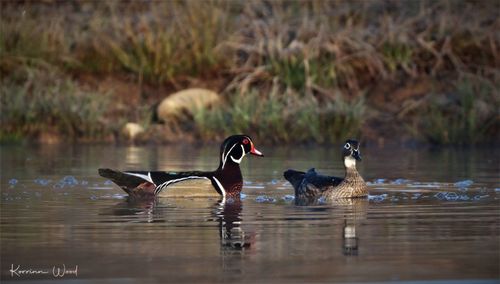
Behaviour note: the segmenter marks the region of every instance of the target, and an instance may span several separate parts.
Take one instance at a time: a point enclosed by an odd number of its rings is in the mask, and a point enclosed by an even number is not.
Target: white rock
[[[160,103],[157,108],[158,119],[164,122],[171,118],[181,116],[184,112],[192,115],[201,109],[217,103],[220,99],[219,95],[215,92],[205,89],[197,88],[193,88],[180,91],[169,96]]]
[[[127,122],[129,123],[126,123],[122,130],[122,133],[130,139],[134,139],[138,135],[144,132],[144,128],[140,125],[136,123],[131,122]]]

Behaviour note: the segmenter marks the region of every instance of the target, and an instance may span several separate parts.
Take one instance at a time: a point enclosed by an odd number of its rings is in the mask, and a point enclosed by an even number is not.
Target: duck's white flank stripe
[[[123,172],[123,173],[134,176],[144,179],[144,180],[154,184],[156,185],[152,180],[149,172],[148,175],[133,173],[127,172]]]
[[[167,181],[163,183],[156,187],[155,194],[155,195],[159,194],[162,190],[171,184],[179,182],[184,180],[195,179],[208,179],[207,177],[195,176],[187,176],[189,177],[185,177],[177,179]]]
[[[234,156],[230,156],[233,161],[234,162],[238,164],[240,164],[242,160],[246,153],[245,152],[243,145],[240,145],[242,149],[242,153],[241,157],[237,160],[234,158],[232,157]]]
[[[213,177],[213,178],[221,191],[223,196],[224,201],[225,200],[226,194],[226,192],[224,188],[220,182],[216,177]]]

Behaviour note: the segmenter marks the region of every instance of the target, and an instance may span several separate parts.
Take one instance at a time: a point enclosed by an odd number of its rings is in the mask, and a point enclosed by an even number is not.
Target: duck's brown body
[[[341,183],[336,186],[332,185],[322,189],[324,189],[321,196],[328,199],[351,198],[358,197],[364,197],[368,195],[366,184],[364,180],[355,168],[346,168],[346,173],[345,177]]]
[[[343,156],[346,173],[344,178],[329,176],[318,175],[313,167],[306,173],[293,170],[288,170],[284,173],[284,177],[293,185],[295,191],[296,201],[299,203],[304,203],[312,202],[320,198],[328,200],[347,198],[364,197],[368,195],[366,183],[356,169],[356,160],[361,160],[358,148],[358,142],[354,140],[348,140],[346,145],[349,145],[347,149],[345,148],[343,152]]]

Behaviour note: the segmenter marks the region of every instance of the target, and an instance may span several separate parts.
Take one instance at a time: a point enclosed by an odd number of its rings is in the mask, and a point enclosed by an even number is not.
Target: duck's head
[[[256,149],[252,140],[249,136],[245,135],[233,135],[225,139],[221,146],[221,151],[220,149],[221,157],[221,165],[223,169],[226,164],[231,162],[239,164],[243,158],[247,154],[251,154],[257,156],[264,156],[260,151]]]
[[[355,167],[356,161],[361,161],[361,156],[359,148],[359,141],[350,139],[345,142],[343,146],[342,155],[344,162],[345,166],[349,168],[351,167]]]

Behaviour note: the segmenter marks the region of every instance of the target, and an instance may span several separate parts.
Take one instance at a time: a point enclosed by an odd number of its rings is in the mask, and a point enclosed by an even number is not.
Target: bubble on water
[[[258,202],[265,202],[267,199],[267,197],[263,196],[257,196],[255,200]]]
[[[62,178],[59,182],[64,184],[67,185],[73,186],[78,184],[78,180],[74,177],[72,176],[66,176]]]
[[[295,198],[295,196],[291,195],[286,195],[282,197],[282,200],[287,201],[293,201]]]
[[[272,179],[274,180],[271,180],[270,184],[274,185],[278,184],[278,180],[276,179]]]
[[[440,200],[445,200],[446,198],[446,192],[439,192],[435,194],[434,197]]]
[[[381,179],[377,179],[372,182],[375,184],[381,184],[385,183],[386,179],[380,178]]]
[[[79,182],[81,183],[79,184],[84,185],[88,185],[88,181],[84,180],[83,180]]]
[[[466,201],[471,199],[467,196],[468,195],[463,194],[459,196],[459,199],[463,201]]]
[[[434,197],[440,200],[453,201],[467,201],[471,199],[470,197],[465,194],[461,194],[454,192],[438,192],[438,193],[434,195]]]
[[[45,186],[47,186],[50,182],[51,181],[46,179],[40,178],[38,178],[34,180],[34,183],[38,185]]]
[[[447,200],[449,200],[454,201],[459,199],[459,197],[457,193],[453,192],[449,192],[445,194],[446,201]]]
[[[242,193],[240,193],[240,199],[244,199],[248,196],[246,194]]]
[[[457,182],[453,185],[456,187],[461,188],[466,188],[470,186],[474,183],[472,180],[464,180],[462,181]]]
[[[263,196],[257,196],[255,200],[257,201],[255,202],[264,203],[272,203],[276,202],[276,199],[271,197],[265,196],[265,195]]]
[[[104,185],[111,185],[114,183],[110,180],[106,180],[104,183]]]
[[[413,200],[419,199],[421,197],[422,193],[414,193],[412,197]]]
[[[10,179],[9,182],[10,187],[11,186],[15,186],[18,182],[18,180],[16,179]]]
[[[489,197],[489,195],[477,195],[472,199],[477,200],[481,200]]]
[[[114,199],[122,199],[126,198],[126,195],[122,194],[113,194],[112,197]]]
[[[92,194],[89,198],[92,200],[97,200],[98,199],[97,196],[93,195]]]
[[[242,183],[245,185],[250,185],[253,183],[250,181],[246,181],[246,180]]]
[[[399,185],[406,184],[410,181],[406,179],[397,179],[393,181],[392,180],[391,184]]]
[[[65,184],[60,182],[59,182],[53,185],[54,190],[55,189],[59,189],[64,188]]]
[[[368,200],[371,201],[380,202],[386,199],[388,195],[389,194],[382,194],[378,195],[368,195]]]

